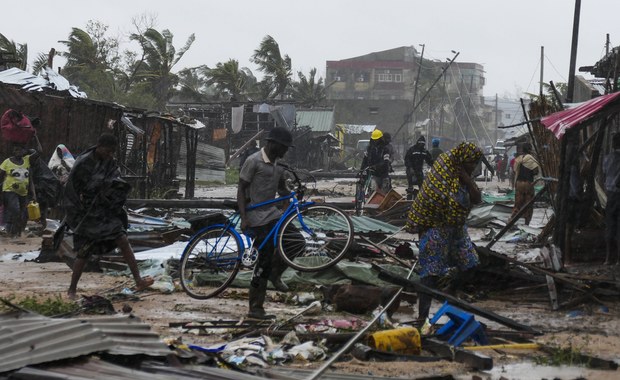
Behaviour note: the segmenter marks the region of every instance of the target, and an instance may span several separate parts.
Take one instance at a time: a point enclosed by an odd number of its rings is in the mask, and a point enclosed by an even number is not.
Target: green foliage
[[[78,304],[72,301],[64,301],[60,295],[53,296],[55,297],[39,298],[32,296],[27,296],[23,299],[15,300],[14,296],[9,297],[10,302],[27,310],[46,316],[54,316],[72,313],[78,310],[79,308]],[[1,308],[11,310],[11,308],[5,305]]]
[[[292,96],[295,101],[305,106],[309,107],[318,106],[325,102],[327,98],[325,86],[323,84],[323,79],[321,78],[316,79],[316,68],[311,69],[309,77],[306,77],[302,72],[298,72],[299,82],[292,82]]]
[[[557,366],[566,365],[580,365],[589,366],[591,358],[585,355],[582,355],[579,348],[575,348],[570,344],[566,347],[550,347],[546,349],[548,355],[544,356],[538,356],[534,357],[534,361],[539,365]]]
[[[25,71],[27,65],[28,51],[27,44],[20,44],[10,40],[2,34],[0,32],[0,53],[3,57],[12,59],[16,61],[7,63],[7,68],[15,67]]]
[[[238,101],[244,101],[250,99],[250,94],[254,91],[257,80],[250,70],[246,67],[240,68],[238,60],[231,59],[223,63],[217,63],[215,68],[211,69],[205,66],[203,70],[207,85],[213,86],[218,92],[227,98],[231,98]]]
[[[283,95],[290,85],[292,74],[292,67],[291,58],[287,55],[282,56],[278,44],[273,37],[266,35],[263,39],[258,49],[255,50],[251,58],[252,62],[258,65],[260,71],[264,73],[264,78],[261,82],[261,89],[264,95],[268,95],[268,99],[275,99],[279,96]]]
[[[184,46],[177,52],[173,44],[173,35],[169,30],[165,29],[161,32],[149,27],[143,34],[132,34],[130,38],[140,44],[144,53],[142,63],[137,73],[137,77],[149,84],[151,90],[156,100],[156,110],[163,111],[168,100],[172,96],[179,81],[178,75],[172,73],[172,69],[189,49],[195,40],[195,35],[191,34],[188,38]]]
[[[235,185],[239,183],[239,169],[235,168],[227,168],[225,174],[225,183],[228,185]]]

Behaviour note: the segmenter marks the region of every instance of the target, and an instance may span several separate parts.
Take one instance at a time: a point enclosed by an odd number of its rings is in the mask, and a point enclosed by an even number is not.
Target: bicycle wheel
[[[207,299],[217,295],[227,288],[234,279],[240,267],[241,261],[240,249],[241,245],[236,236],[231,230],[220,227],[214,227],[206,230],[193,237],[186,246],[180,260],[180,283],[185,292],[190,296],[197,299]]]
[[[283,260],[291,267],[297,270],[307,272],[318,271],[333,266],[344,257],[354,238],[354,232],[351,220],[344,212],[335,207],[327,205],[311,205],[300,210],[300,216],[296,213],[288,215],[282,224],[277,236],[277,243],[278,251]]]

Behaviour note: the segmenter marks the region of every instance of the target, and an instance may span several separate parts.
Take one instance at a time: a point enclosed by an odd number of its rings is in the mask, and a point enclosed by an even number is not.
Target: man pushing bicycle
[[[250,210],[245,210],[249,204],[256,204],[274,199],[277,193],[283,196],[291,193],[285,187],[284,167],[277,164],[277,160],[283,158],[293,141],[292,135],[286,128],[276,127],[268,133],[266,146],[246,159],[240,171],[237,200],[241,221],[241,228],[244,233],[254,239],[254,246],[259,247],[275,225],[282,214],[281,208],[274,204]],[[254,270],[249,291],[249,317],[260,319],[274,319],[275,315],[267,315],[263,306],[269,280],[277,290],[284,292],[288,291],[288,286],[282,282],[281,277],[286,268],[285,262],[275,252],[273,240],[269,239],[259,253],[257,263]]]

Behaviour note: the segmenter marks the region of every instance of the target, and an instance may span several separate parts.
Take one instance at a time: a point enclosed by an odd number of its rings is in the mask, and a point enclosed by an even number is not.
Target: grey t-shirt
[[[263,148],[261,150],[249,156],[244,163],[239,175],[240,179],[250,183],[249,191],[246,197],[249,201],[249,205],[253,205],[274,199],[278,190],[279,184],[283,174],[284,168],[268,161]],[[248,226],[253,227],[264,225],[271,221],[280,217],[281,211],[278,206],[273,204],[248,211],[246,214]]]

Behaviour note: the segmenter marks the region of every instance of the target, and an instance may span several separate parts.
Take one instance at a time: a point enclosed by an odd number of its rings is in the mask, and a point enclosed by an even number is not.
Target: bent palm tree
[[[6,66],[7,68],[14,67],[18,68],[22,70],[26,70],[27,65],[28,51],[27,44],[22,44],[16,43],[12,40],[10,40],[2,34],[0,32],[0,63]]]
[[[302,72],[298,72],[299,81],[292,83],[292,95],[294,100],[304,106],[310,107],[320,105],[327,99],[326,92],[326,88],[323,84],[323,79],[321,78],[315,79],[317,70],[314,68],[310,70],[310,76],[306,77]]]
[[[258,49],[255,50],[252,58],[252,62],[258,65],[259,69],[265,75],[261,85],[268,90],[268,97],[273,99],[284,94],[290,84],[291,76],[292,78],[291,59],[287,54],[282,57],[278,43],[271,36],[267,35],[262,41]]]
[[[182,49],[177,52],[173,44],[173,35],[167,28],[161,32],[149,27],[143,34],[132,34],[130,38],[138,42],[142,47],[144,54],[144,59],[141,63],[138,76],[147,82],[155,95],[156,101],[156,107],[160,110],[164,110],[167,101],[171,96],[174,91],[174,87],[178,84],[179,80],[178,76],[172,72],[172,69],[179,61],[192,45],[195,39],[195,35],[191,33]]]
[[[233,58],[228,61],[223,63],[217,63],[214,69],[205,68],[204,72],[208,85],[213,85],[217,91],[223,95],[227,95],[232,99],[238,101],[244,101],[249,99],[254,86],[256,83],[256,79],[250,70],[247,67],[239,68],[239,62]]]

